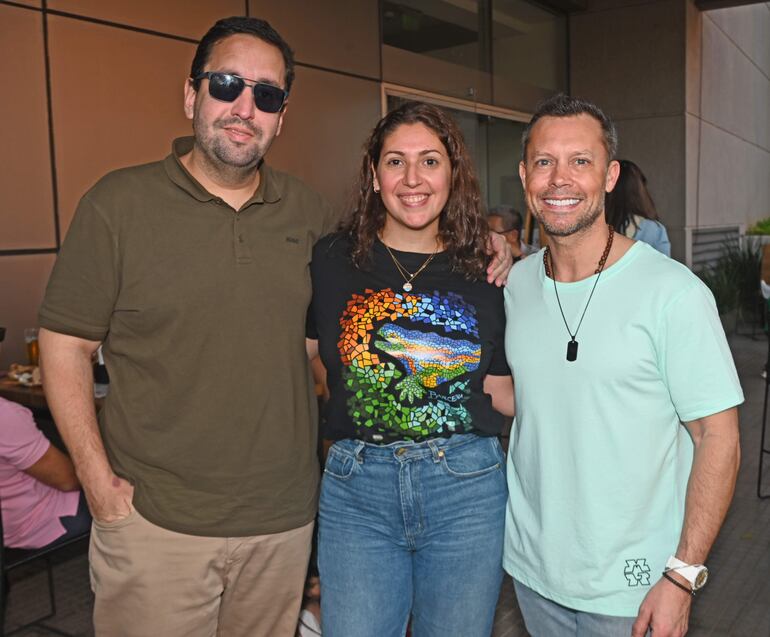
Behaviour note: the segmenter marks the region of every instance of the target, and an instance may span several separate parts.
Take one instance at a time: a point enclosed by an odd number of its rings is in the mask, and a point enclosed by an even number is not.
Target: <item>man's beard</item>
[[[225,171],[254,168],[260,162],[270,143],[265,144],[263,130],[254,124],[236,117],[214,121],[209,129],[200,123],[196,117],[193,122],[196,144],[205,154],[211,165]],[[236,125],[241,128],[246,129],[253,135],[257,143],[244,147],[239,148],[217,133],[229,125]]]
[[[580,232],[592,226],[599,217],[603,215],[604,211],[603,200],[596,203],[594,207],[587,210],[574,220],[572,224],[567,226],[559,225],[554,225],[547,220],[545,214],[535,206],[533,206],[535,216],[542,225],[548,235],[560,237],[566,237]]]

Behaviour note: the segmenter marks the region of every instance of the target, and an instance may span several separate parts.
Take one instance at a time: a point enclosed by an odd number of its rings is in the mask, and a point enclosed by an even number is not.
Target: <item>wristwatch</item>
[[[671,571],[675,571],[689,582],[692,588],[693,593],[703,588],[707,582],[709,574],[707,567],[699,564],[693,565],[688,564],[678,559],[674,556],[670,556],[666,564],[664,573]]]

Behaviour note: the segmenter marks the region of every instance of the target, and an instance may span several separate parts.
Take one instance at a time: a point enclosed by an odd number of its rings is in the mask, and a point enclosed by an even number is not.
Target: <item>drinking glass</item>
[[[40,363],[39,362],[38,328],[25,328],[24,335],[27,350],[28,364],[36,366]]]

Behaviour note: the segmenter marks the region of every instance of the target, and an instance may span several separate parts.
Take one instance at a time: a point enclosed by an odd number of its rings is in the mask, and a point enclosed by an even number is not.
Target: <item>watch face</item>
[[[702,588],[706,583],[708,579],[708,569],[704,566],[699,572],[696,577],[693,583],[693,590],[698,590]]]

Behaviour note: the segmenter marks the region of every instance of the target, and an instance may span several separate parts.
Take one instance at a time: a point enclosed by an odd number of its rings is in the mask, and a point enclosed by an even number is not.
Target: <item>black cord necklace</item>
[[[594,283],[574,334],[570,329],[563,310],[558,293],[555,277],[552,273],[552,258],[550,252],[550,248],[546,247],[543,256],[544,266],[546,275],[552,279],[556,298],[565,327],[570,337],[567,347],[566,360],[573,363],[577,358],[578,350],[578,343],[576,338],[595,290],[611,249],[614,235],[614,230],[613,226],[608,224],[609,233],[607,242],[603,253],[594,274],[598,275]]]

